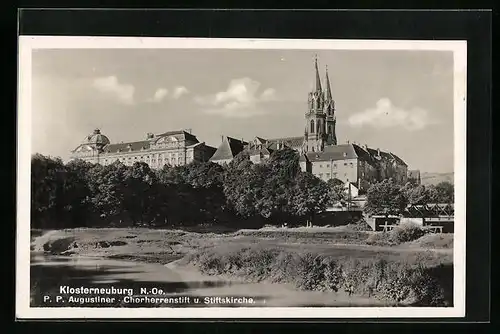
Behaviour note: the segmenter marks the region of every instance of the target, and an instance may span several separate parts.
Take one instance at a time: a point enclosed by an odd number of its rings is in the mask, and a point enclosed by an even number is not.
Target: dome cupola
[[[85,138],[84,143],[87,144],[91,144],[99,146],[104,146],[108,144],[110,144],[110,140],[106,136],[101,133],[100,129],[95,129],[92,134],[89,135]]]

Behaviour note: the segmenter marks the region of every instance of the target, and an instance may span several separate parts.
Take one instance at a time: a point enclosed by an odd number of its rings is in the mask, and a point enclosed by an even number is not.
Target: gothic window
[[[314,120],[311,120],[310,123],[310,132],[313,133],[314,133]]]
[[[312,148],[312,152],[315,152],[315,148],[313,146]]]

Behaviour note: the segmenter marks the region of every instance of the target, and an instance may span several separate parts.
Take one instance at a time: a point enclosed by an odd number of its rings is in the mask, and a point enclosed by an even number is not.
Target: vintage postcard
[[[466,41],[298,40],[20,36],[19,41],[17,280],[17,318],[390,318],[461,317],[465,316]]]

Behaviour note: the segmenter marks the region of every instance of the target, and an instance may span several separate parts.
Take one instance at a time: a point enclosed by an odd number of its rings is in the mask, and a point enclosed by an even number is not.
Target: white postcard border
[[[466,202],[466,89],[467,41],[340,40],[256,39],[163,38],[141,37],[78,37],[56,36],[19,36],[18,94],[17,183],[17,213],[16,240],[17,244],[16,261],[16,315],[18,319],[51,318],[63,319],[74,318],[80,319],[89,318],[103,319],[110,318],[145,318],[170,319],[193,318],[369,318],[420,318],[465,317],[465,266]],[[291,307],[281,308],[273,307],[207,308],[30,308],[30,213],[31,107],[31,57],[33,49],[99,49],[278,49],[315,50],[417,50],[452,51],[454,55],[454,137],[455,217],[454,250],[454,306],[446,308],[432,307],[332,307],[310,308]]]

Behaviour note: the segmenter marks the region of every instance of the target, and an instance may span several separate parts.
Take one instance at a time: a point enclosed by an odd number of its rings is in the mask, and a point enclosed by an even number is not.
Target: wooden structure
[[[399,224],[400,217],[399,216],[391,215],[375,215],[370,217],[366,220],[368,225],[372,228],[373,231],[382,231],[386,232],[391,230],[396,226]]]
[[[454,229],[454,204],[432,203],[433,204],[417,205],[408,205],[406,209],[403,213],[403,217],[421,218],[423,221],[423,227],[437,233],[438,232],[442,233],[445,232],[453,233]]]

